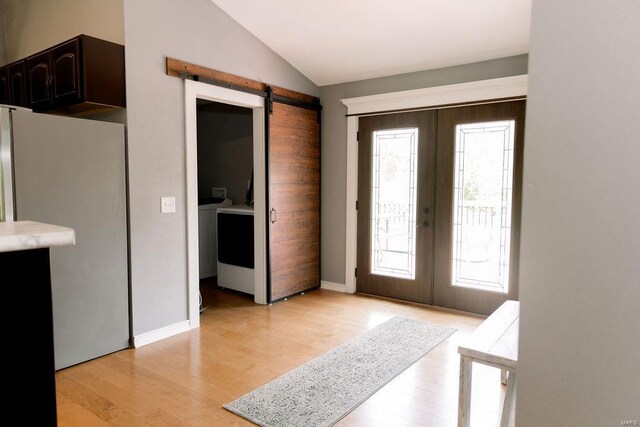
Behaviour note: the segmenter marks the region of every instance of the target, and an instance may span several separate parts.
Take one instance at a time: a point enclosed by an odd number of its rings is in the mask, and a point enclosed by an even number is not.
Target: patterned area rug
[[[455,332],[454,328],[424,322],[397,316],[367,332],[236,400],[223,407],[252,422],[265,427],[332,426],[390,381]]]

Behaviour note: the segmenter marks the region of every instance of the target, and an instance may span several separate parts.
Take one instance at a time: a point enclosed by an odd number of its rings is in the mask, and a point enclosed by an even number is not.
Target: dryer
[[[199,258],[199,278],[201,279],[216,276],[217,272],[216,234],[217,230],[216,221],[217,220],[216,213],[217,209],[232,205],[232,201],[228,199],[212,197],[199,198],[198,215]]]
[[[218,261],[217,265],[219,286],[253,295],[255,286],[254,261],[254,214],[253,209],[244,205],[235,205],[231,207],[217,209],[218,245]]]

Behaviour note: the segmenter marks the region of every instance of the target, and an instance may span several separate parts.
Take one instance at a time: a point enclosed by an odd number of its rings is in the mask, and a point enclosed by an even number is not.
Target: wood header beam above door
[[[173,77],[186,78],[192,78],[196,76],[215,82],[217,85],[233,89],[243,89],[254,92],[267,92],[267,88],[270,87],[275,95],[288,98],[305,103],[312,104],[319,102],[319,98],[309,95],[243,77],[210,68],[167,57],[166,60],[166,74]]]

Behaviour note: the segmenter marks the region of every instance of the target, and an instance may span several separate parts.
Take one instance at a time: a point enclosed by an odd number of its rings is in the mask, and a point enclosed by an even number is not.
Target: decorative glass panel
[[[410,279],[415,279],[416,199],[418,132],[416,127],[406,129],[395,129],[373,132],[371,227],[371,274]]]
[[[456,125],[454,184],[453,220],[452,285],[461,286],[507,293],[509,284],[509,273],[514,154],[515,120]]]

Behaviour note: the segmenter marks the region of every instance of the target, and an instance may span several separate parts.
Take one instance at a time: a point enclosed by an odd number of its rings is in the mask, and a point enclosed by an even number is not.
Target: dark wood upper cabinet
[[[25,61],[20,61],[13,64],[8,67],[9,77],[9,85],[11,104],[17,106],[26,107],[27,103],[26,82],[27,78],[26,74]]]
[[[9,87],[8,67],[7,66],[3,67],[0,67],[0,104],[10,104]]]
[[[49,51],[32,56],[26,60],[28,96],[28,107],[37,110],[47,108],[51,103],[50,89],[51,72],[50,59]]]
[[[28,105],[26,83],[27,78],[25,65],[25,61],[19,61],[0,68],[0,104],[14,105],[24,107]]]
[[[51,90],[52,103],[59,105],[81,101],[82,97],[80,82],[80,39],[75,39],[51,50],[51,65],[52,73]]]
[[[124,46],[85,35],[80,36],[26,58],[28,107],[35,111],[80,116],[126,106],[125,95]]]

